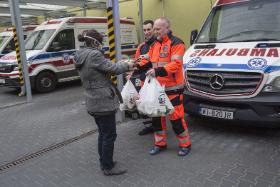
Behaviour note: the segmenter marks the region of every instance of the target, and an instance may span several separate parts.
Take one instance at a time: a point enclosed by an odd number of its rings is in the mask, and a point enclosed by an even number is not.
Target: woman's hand
[[[129,67],[129,70],[132,71],[137,70],[137,65],[133,62],[135,61],[131,61],[127,62],[127,63]]]
[[[134,63],[134,60],[130,59],[123,59],[118,62],[120,63]]]
[[[128,72],[126,76],[126,80],[130,80],[131,76],[132,78],[133,72]]]

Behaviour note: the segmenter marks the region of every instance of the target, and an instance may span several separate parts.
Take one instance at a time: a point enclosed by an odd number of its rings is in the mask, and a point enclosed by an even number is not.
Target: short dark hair
[[[103,41],[103,37],[102,34],[101,34],[95,29],[91,29],[89,30],[83,31],[83,33],[78,35],[78,40],[81,42],[85,42],[86,46],[90,46],[92,42],[92,40],[88,38],[84,37],[87,36],[91,37],[95,39],[96,39],[101,45]]]
[[[153,27],[154,23],[152,20],[145,20],[143,23],[143,25],[151,24]]]

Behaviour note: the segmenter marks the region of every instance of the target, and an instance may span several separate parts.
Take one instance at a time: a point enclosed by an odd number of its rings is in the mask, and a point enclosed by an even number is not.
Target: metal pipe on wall
[[[87,8],[88,0],[84,0],[83,12],[83,16],[86,17],[87,13]]]
[[[139,23],[139,27],[140,39],[140,43],[143,42],[144,42],[144,35],[142,27],[143,23],[143,5],[142,0],[138,0],[138,9]]]
[[[164,0],[161,0],[162,4],[162,16],[165,17],[164,2]]]

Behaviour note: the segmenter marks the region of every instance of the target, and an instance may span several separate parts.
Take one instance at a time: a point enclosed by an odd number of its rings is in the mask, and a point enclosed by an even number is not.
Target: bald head
[[[161,17],[163,18],[159,18],[155,20],[154,25],[154,32],[158,40],[161,40],[163,36],[165,36],[170,30],[170,22],[167,18]]]

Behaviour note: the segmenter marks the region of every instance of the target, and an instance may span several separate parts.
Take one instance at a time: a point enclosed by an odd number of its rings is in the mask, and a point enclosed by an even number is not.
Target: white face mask
[[[102,49],[102,45],[99,41],[92,37],[86,35],[83,37],[88,38],[94,41],[94,45],[99,49],[101,50]]]

